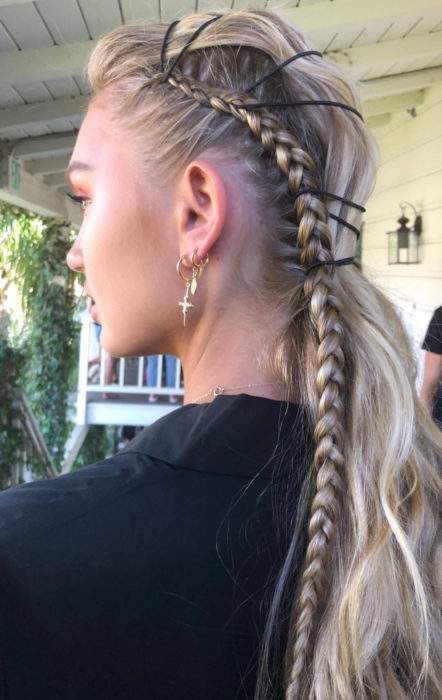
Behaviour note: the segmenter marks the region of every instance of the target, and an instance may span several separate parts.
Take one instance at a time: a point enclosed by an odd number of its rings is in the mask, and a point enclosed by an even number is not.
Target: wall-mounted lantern
[[[387,232],[388,238],[388,264],[415,264],[420,262],[419,254],[420,250],[420,238],[422,231],[422,217],[418,215],[414,206],[408,202],[400,202],[401,217],[398,220],[399,228],[393,231]],[[408,227],[409,220],[405,215],[405,210],[407,206],[413,210],[415,217],[413,228]]]

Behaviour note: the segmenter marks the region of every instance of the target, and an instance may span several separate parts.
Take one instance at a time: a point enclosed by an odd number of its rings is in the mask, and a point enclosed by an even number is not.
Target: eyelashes
[[[90,198],[79,195],[75,195],[70,192],[66,192],[67,196],[73,201],[84,209],[90,202]]]

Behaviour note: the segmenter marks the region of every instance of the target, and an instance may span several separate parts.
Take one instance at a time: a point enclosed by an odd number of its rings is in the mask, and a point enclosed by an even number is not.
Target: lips
[[[96,305],[94,300],[91,298],[91,305],[89,311],[92,318],[96,323],[99,323],[98,316],[98,309]]]
[[[87,298],[87,308],[93,320],[97,323],[99,323],[98,318],[98,311],[97,306],[95,300],[89,292],[88,288],[84,285],[84,291]]]

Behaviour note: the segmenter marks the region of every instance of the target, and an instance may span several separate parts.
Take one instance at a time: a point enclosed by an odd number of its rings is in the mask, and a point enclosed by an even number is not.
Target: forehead
[[[83,174],[88,175],[87,171],[92,171],[94,181],[118,177],[122,181],[134,181],[134,174],[135,170],[141,176],[139,160],[136,149],[128,136],[118,126],[103,102],[93,101],[88,110],[79,132],[67,173],[68,179],[77,182],[80,177],[83,183]]]
[[[73,187],[83,191],[94,199],[114,203],[116,195],[123,189],[126,205],[130,200],[130,205],[134,211],[142,211],[148,204],[148,194],[150,179],[142,167],[135,147],[129,135],[118,127],[105,105],[94,101],[90,106],[81,126],[67,172],[67,178]]]
[[[112,139],[111,136],[112,131],[109,116],[105,108],[99,105],[92,103],[87,112],[79,132],[73,153],[72,160],[76,160],[84,162],[101,152],[102,149],[113,145],[117,145],[118,138],[115,132]]]

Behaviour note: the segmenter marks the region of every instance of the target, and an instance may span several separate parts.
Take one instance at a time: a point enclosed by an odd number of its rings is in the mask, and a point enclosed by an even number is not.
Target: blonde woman
[[[120,455],[76,473],[2,494],[1,697],[62,699],[245,700],[437,700],[440,647],[436,569],[440,483],[436,470],[441,437],[418,402],[414,388],[415,364],[404,329],[393,307],[367,279],[352,258],[366,200],[372,187],[377,157],[353,86],[341,71],[308,46],[299,30],[274,13],[245,11],[214,15],[193,15],[171,25],[121,27],[100,40],[88,64],[92,97],[69,168],[72,195],[84,208],[84,223],[68,257],[69,266],[85,275],[92,317],[103,326],[101,343],[116,356],[171,354],[181,358],[185,381],[185,405],[144,431]]]

